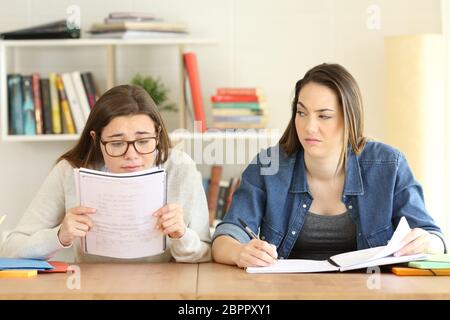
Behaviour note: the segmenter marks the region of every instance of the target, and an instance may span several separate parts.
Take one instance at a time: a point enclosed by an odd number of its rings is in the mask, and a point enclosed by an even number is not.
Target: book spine
[[[259,109],[239,109],[225,108],[219,109],[215,108],[213,109],[212,110],[212,115],[215,116],[248,116],[263,115],[263,110]]]
[[[40,83],[41,95],[42,102],[43,124],[43,130],[45,134],[51,134],[53,133],[52,126],[53,128],[52,117],[51,101],[50,94],[50,90],[49,79],[40,79]]]
[[[34,106],[36,125],[36,134],[40,135],[44,133],[43,116],[41,98],[40,82],[40,78],[38,73],[33,73],[32,76],[32,84],[33,96]]]
[[[61,75],[61,76],[69,105],[71,110],[72,116],[75,126],[76,132],[81,133],[84,127],[84,117],[82,113],[81,107],[76,94],[73,82],[72,81],[72,77],[70,73],[65,73]]]
[[[86,92],[84,88],[80,72],[76,71],[71,73],[71,77],[72,75],[72,81],[74,85],[75,91],[83,114],[84,122],[85,124],[90,114],[90,106],[88,101]]]
[[[218,88],[216,91],[216,95],[225,96],[229,95],[242,96],[258,96],[260,91],[256,88]]]
[[[199,132],[202,132],[206,131],[206,119],[204,111],[201,89],[196,56],[194,53],[186,53],[182,56],[184,57],[184,62],[188,77],[190,86],[192,99],[193,103],[194,117],[196,121],[200,122]]]
[[[56,88],[57,86],[60,101],[61,109],[63,114],[64,124],[66,127],[66,132],[63,133],[74,134],[76,133],[74,124],[70,108],[65,91],[64,85],[62,79],[60,75],[56,75]]]
[[[24,125],[22,109],[23,100],[22,76],[15,74],[8,76],[8,85],[9,119],[9,132],[14,135],[22,135],[24,132]]]
[[[225,212],[226,200],[226,196],[228,188],[228,182],[226,181],[221,181],[219,187],[219,191],[217,204],[216,213],[216,217],[214,217],[218,220],[222,220],[223,217]]]
[[[258,102],[258,96],[254,95],[215,95],[211,97],[211,101],[214,102]]]
[[[24,126],[24,135],[36,135],[35,109],[34,111],[33,95],[32,82],[31,76],[23,76],[23,91],[24,97],[23,104]]]
[[[56,74],[54,73],[50,73],[49,76],[49,83],[51,103],[52,117],[52,129],[54,134],[61,134],[62,132],[62,128],[61,109],[58,95],[58,91],[56,83]]]
[[[245,102],[237,102],[233,103],[232,102],[228,103],[213,103],[213,108],[224,109],[224,108],[241,109],[249,109],[256,110],[260,109],[260,105],[259,103]]]
[[[84,88],[87,95],[89,105],[91,109],[93,108],[98,98],[97,92],[94,84],[92,72],[86,72],[85,73],[81,73],[81,76]]]
[[[222,167],[216,165],[211,167],[211,172],[210,183],[209,185],[207,198],[209,213],[209,223],[211,227],[215,220],[219,194],[220,188],[220,182],[222,174]]]

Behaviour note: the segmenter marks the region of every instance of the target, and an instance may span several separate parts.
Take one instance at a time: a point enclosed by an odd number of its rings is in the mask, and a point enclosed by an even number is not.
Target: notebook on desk
[[[276,261],[272,266],[264,267],[249,267],[245,270],[249,273],[307,273],[316,272],[339,271],[346,271],[384,265],[403,263],[405,262],[422,260],[427,258],[427,254],[419,254],[396,257],[392,255],[401,248],[401,242],[404,238],[411,230],[407,222],[405,217],[402,217],[391,239],[386,246],[377,247],[334,255],[327,260],[318,261],[314,260],[293,259],[281,260]]]
[[[5,258],[0,258],[0,270],[28,269],[41,270],[46,270],[53,269],[53,268],[47,261],[41,260],[27,259]]]
[[[391,268],[391,272],[399,276],[450,276],[450,269],[423,269],[413,268],[400,266],[396,266]]]

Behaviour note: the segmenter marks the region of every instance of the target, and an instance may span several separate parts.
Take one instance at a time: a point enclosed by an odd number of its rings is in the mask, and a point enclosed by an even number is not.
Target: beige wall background
[[[288,122],[294,83],[311,67],[322,62],[337,62],[346,66],[359,82],[364,98],[366,110],[366,131],[369,136],[381,140],[385,138],[383,106],[384,100],[384,36],[391,36],[441,32],[441,13],[439,0],[382,0],[378,1],[356,0],[271,0],[192,0],[188,1],[174,0],[157,1],[153,0],[72,0],[18,0],[10,2],[2,2],[0,12],[0,30],[4,31],[50,21],[66,17],[66,8],[73,4],[80,6],[82,28],[87,31],[92,23],[101,21],[110,11],[151,11],[169,21],[182,21],[187,23],[192,36],[210,38],[216,41],[216,45],[192,48],[198,56],[205,107],[209,105],[209,98],[218,86],[258,86],[264,89],[268,101],[269,127],[282,130]],[[0,141],[0,213],[7,213],[8,217],[0,228],[0,232],[15,226],[59,155],[71,146],[72,142],[49,142],[17,143]],[[118,82],[128,82],[136,71],[160,76],[171,89],[175,102],[177,96],[176,51],[169,48],[148,48],[118,50]],[[49,51],[36,50],[17,53],[23,70],[35,71],[35,66],[39,63],[41,70],[55,71],[74,70],[89,70],[94,72],[101,86],[104,79],[104,53],[94,49],[73,52],[62,49],[53,49]],[[166,115],[170,130],[176,128],[176,115]],[[374,7],[379,14],[379,29],[373,25]]]

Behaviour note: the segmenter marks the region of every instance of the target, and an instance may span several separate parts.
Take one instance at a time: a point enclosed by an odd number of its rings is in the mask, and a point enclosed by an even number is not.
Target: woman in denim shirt
[[[405,158],[398,150],[384,144],[367,140],[363,134],[363,110],[360,90],[354,78],[342,66],[335,64],[322,64],[311,69],[296,83],[291,120],[278,145],[260,153],[244,172],[240,188],[236,191],[229,211],[214,233],[212,251],[215,262],[236,265],[240,267],[270,265],[278,258],[326,259],[335,254],[350,251],[386,245],[403,215],[413,230],[404,238],[402,249],[397,252],[397,256],[419,253],[442,253],[446,251],[442,233],[426,210],[421,186],[414,178]],[[253,232],[259,230],[259,239],[252,239],[242,226],[239,219],[243,220]]]

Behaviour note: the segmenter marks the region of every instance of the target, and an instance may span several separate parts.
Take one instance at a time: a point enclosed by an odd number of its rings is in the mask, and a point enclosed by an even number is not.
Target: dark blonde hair
[[[292,102],[292,112],[290,121],[285,131],[279,141],[280,145],[286,154],[290,155],[302,148],[296,131],[295,122],[299,93],[304,86],[309,83],[314,83],[326,86],[335,93],[342,108],[344,121],[344,142],[337,169],[343,166],[345,171],[348,147],[349,144],[356,155],[360,154],[368,140],[364,135],[364,113],[361,95],[359,87],[355,79],[345,68],[338,64],[328,64],[324,63],[313,68],[307,72],[303,78],[298,81],[295,86],[295,96]]]
[[[120,85],[112,88],[102,95],[95,104],[90,113],[83,131],[76,145],[70,150],[61,156],[57,161],[66,160],[74,167],[80,167],[95,168],[101,166],[104,162],[100,147],[100,139],[102,131],[113,119],[120,116],[142,115],[148,115],[154,123],[158,140],[155,164],[159,165],[165,162],[168,157],[168,151],[171,146],[170,140],[157,106],[148,93],[142,87],[127,85]],[[89,133],[94,130],[96,136],[95,141]]]

